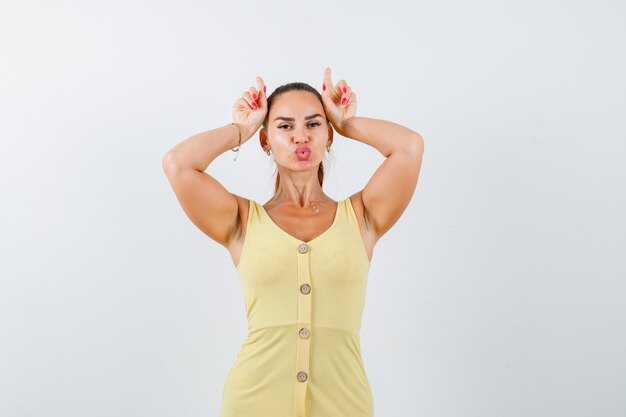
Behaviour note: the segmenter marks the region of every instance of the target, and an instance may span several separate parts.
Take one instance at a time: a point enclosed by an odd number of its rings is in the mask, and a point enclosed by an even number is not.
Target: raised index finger
[[[263,78],[260,76],[256,76],[256,80],[259,93],[260,95],[262,90],[264,93],[265,91],[265,84]]]
[[[324,72],[324,84],[327,90],[333,87],[333,85],[331,77],[331,71],[330,67],[326,67],[325,71]]]

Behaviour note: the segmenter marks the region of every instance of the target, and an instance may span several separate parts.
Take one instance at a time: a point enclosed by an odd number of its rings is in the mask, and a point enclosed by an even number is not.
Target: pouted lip
[[[296,153],[302,151],[306,151],[310,153],[311,151],[309,147],[305,146],[301,146],[301,147],[296,148],[294,152]]]

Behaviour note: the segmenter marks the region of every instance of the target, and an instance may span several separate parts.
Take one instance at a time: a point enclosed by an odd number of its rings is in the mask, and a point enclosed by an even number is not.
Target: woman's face
[[[332,142],[332,127],[328,125],[323,105],[313,93],[305,91],[290,91],[279,95],[272,104],[268,118],[266,144],[261,141],[263,146],[272,150],[276,164],[292,170],[302,170],[317,169],[319,163],[323,161],[326,150]]]

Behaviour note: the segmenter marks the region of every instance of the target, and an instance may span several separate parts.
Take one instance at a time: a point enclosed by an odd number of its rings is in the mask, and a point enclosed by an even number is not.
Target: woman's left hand
[[[341,135],[348,119],[355,116],[357,103],[355,94],[343,79],[339,81],[336,85],[333,85],[331,77],[331,68],[327,67],[324,73],[324,82],[322,94],[322,100],[326,115],[337,132]]]

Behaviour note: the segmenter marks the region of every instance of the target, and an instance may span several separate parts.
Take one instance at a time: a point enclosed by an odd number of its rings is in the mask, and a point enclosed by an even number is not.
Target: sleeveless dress
[[[250,199],[246,233],[237,270],[242,287],[248,325],[248,334],[227,376],[222,395],[220,417],[373,417],[373,397],[360,352],[360,330],[370,263],[361,237],[355,212],[349,197],[339,202],[332,225],[320,235],[307,242],[297,239],[280,228],[269,216],[261,204]]]

